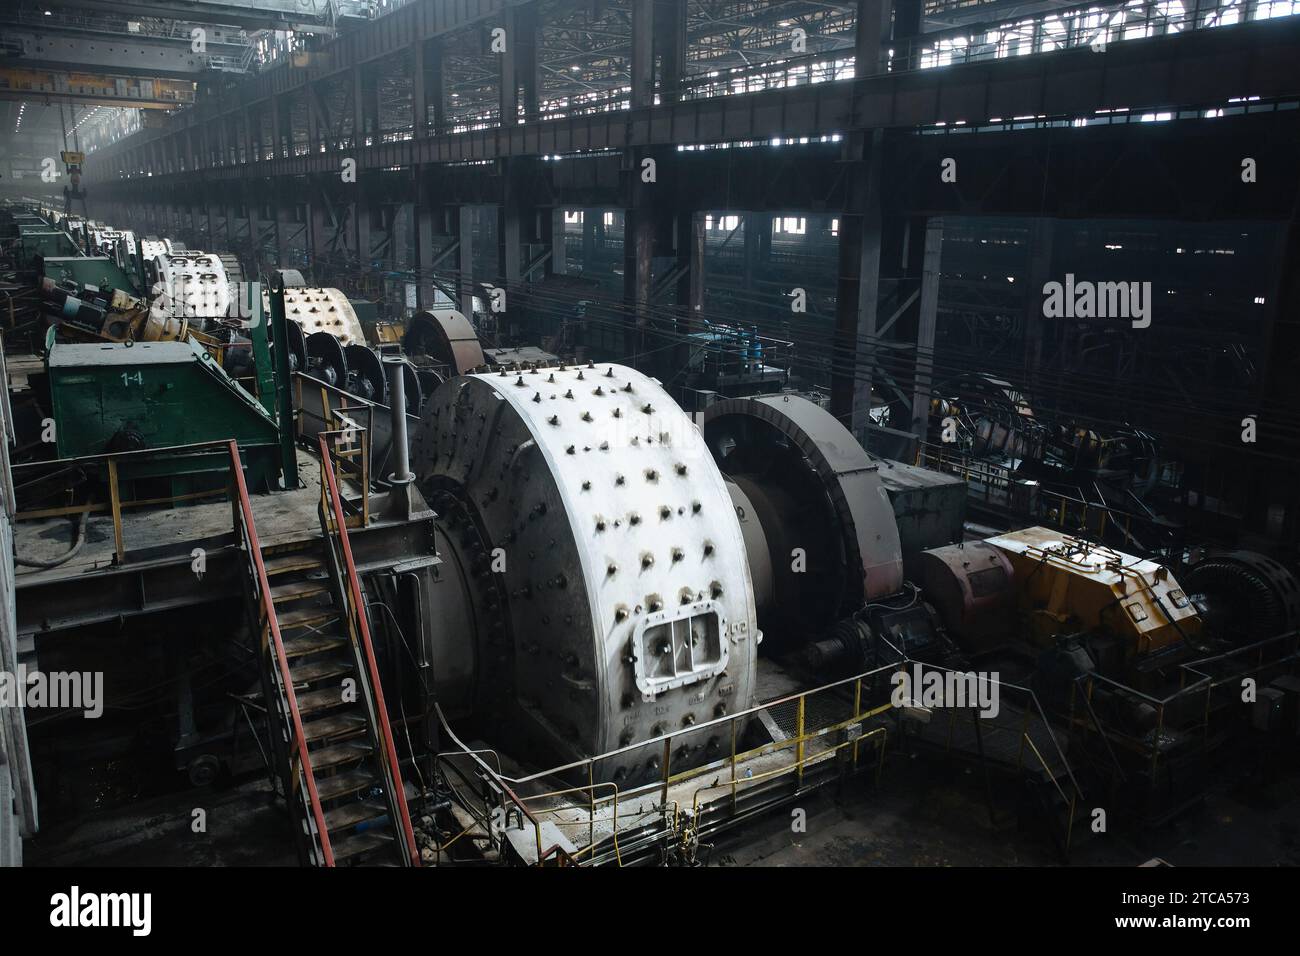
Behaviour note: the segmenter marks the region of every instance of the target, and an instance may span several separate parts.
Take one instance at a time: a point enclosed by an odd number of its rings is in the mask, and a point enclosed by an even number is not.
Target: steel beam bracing
[[[262,150],[258,175],[279,176],[337,172],[340,148],[350,149],[360,169],[676,144],[736,142],[837,135],[855,129],[911,129],[957,124],[979,126],[1011,119],[1088,118],[1111,112],[1219,108],[1248,93],[1267,101],[1300,94],[1294,63],[1300,51],[1300,17],[1112,42],[1103,57],[1085,45],[1029,55],[994,57],[949,66],[872,75],[850,82],[808,83],[726,95],[728,83],[708,78],[699,91],[719,94],[703,98],[687,83],[680,101],[651,108],[547,113],[545,122],[523,123],[504,137],[498,128],[496,99],[479,86],[478,112],[447,104],[449,130],[417,136],[411,126],[409,104],[378,116],[334,101],[326,107],[327,128],[338,122],[345,124],[340,139],[309,143],[305,108],[296,110],[291,130],[292,149],[280,134],[280,149]],[[143,145],[153,139],[175,140],[179,129],[146,132],[102,150],[91,174],[102,180],[162,172]],[[292,86],[277,96],[244,102],[237,110],[212,111],[208,102],[185,120],[208,129],[207,140],[216,143],[215,126],[237,120],[244,110],[265,121],[276,103],[293,105],[303,88]],[[198,159],[197,168],[216,179],[241,178],[248,170],[228,157],[219,163]],[[366,116],[367,140],[359,147],[349,141],[346,113]],[[388,69],[364,79],[372,90],[378,75],[405,89]],[[328,80],[318,88],[323,101],[331,87]]]

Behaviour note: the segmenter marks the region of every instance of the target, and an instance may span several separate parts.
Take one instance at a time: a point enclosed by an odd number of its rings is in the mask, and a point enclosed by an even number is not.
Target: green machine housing
[[[140,295],[139,283],[117,265],[115,261],[106,257],[62,256],[45,256],[40,259],[39,266],[42,275],[63,286],[71,283],[82,289],[91,287],[104,291],[118,290],[133,296]]]
[[[251,489],[275,489],[281,466],[280,434],[273,416],[223,370],[209,354],[192,341],[123,344],[50,344],[46,364],[59,458],[69,458],[148,448],[162,448],[234,439],[240,447]],[[229,471],[229,456],[224,448],[210,448],[119,460],[119,481],[170,481],[172,496],[224,487]]]
[[[353,299],[349,297],[348,301],[363,328],[368,328],[376,323],[379,319],[377,303],[371,300]]]
[[[20,226],[16,252],[18,265],[22,270],[39,269],[42,259],[59,257],[68,258],[79,257],[81,253],[75,242],[67,232],[46,226]]]

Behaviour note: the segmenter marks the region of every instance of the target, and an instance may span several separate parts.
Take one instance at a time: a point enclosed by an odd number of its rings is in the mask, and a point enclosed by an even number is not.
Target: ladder
[[[322,467],[322,539],[285,548],[263,548],[259,542],[236,445],[231,443],[236,524],[242,529],[250,618],[260,642],[257,651],[267,723],[276,769],[290,811],[301,863],[312,866],[378,864],[419,866],[420,858],[370,640],[368,620],[343,521],[334,526],[330,513],[339,505],[330,468]]]

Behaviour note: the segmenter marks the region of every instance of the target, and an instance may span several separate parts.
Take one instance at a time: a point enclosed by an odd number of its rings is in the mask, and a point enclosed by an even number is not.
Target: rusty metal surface
[[[996,643],[1010,635],[1015,627],[1014,569],[1002,551],[981,540],[926,550],[920,556],[921,584],[929,602],[935,606],[948,632],[969,650]]]
[[[434,345],[434,350],[428,353],[433,358],[445,364],[457,375],[462,375],[487,364],[483,351],[472,323],[460,312],[452,310],[435,310],[421,312],[412,319],[405,341],[405,347],[408,355],[415,356],[414,343],[421,342]]]
[[[892,506],[875,464],[845,427],[827,411],[809,400],[793,395],[776,395],[756,398],[731,399],[713,404],[703,414],[704,427],[727,416],[743,416],[757,419],[777,429],[800,449],[823,484],[835,514],[847,565],[853,569],[847,603],[869,601],[895,594],[902,586],[902,552]]]

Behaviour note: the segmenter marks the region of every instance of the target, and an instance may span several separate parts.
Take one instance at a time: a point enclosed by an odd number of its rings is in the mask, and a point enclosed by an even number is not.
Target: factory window
[[[566,224],[583,224],[583,211],[579,210],[566,210],[564,213],[564,220]]]
[[[604,212],[603,222],[604,226],[609,227],[614,226],[614,216],[613,212]]]
[[[784,232],[797,235],[805,234],[806,230],[806,219],[801,217],[785,217],[773,219],[773,233],[779,233]]]
[[[968,48],[969,38],[963,37],[938,40],[932,48],[923,48],[920,52],[919,68],[924,69],[964,62]],[[996,42],[997,34],[993,33],[989,38]],[[1006,54],[998,53],[1000,57]]]
[[[830,232],[832,236],[838,236],[839,230],[839,221],[837,218],[831,220],[830,228]]]
[[[1300,4],[1293,0],[1267,0],[1259,4],[1256,14],[1256,19],[1265,19],[1288,16],[1300,13]]]

